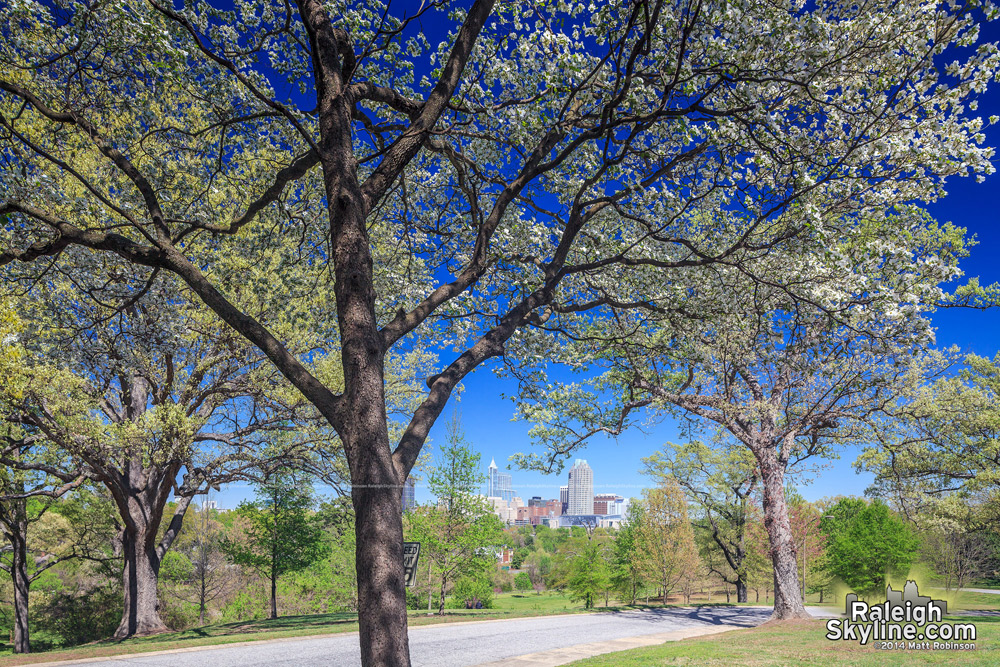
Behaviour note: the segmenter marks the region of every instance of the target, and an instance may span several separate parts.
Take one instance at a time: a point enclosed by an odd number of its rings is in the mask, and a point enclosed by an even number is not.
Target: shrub
[[[94,588],[79,595],[61,591],[52,594],[45,602],[37,608],[33,625],[46,630],[53,646],[73,646],[109,637],[113,634],[121,619],[123,600],[121,593],[107,588]]]
[[[481,603],[483,608],[488,609],[493,607],[493,592],[492,585],[488,578],[478,577],[463,577],[457,581],[452,592],[452,605],[456,608],[476,608],[476,603]]]

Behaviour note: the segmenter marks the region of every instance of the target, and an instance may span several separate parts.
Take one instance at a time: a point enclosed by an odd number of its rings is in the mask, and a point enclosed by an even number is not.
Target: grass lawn
[[[726,667],[775,667],[798,666],[865,667],[925,665],[1000,665],[1000,618],[963,618],[962,622],[974,622],[977,627],[976,651],[912,650],[877,650],[871,646],[862,646],[855,642],[826,640],[824,621],[792,621],[779,624],[769,624],[753,629],[731,631],[701,638],[695,638],[649,647],[613,653],[571,663],[573,667],[646,667],[669,666]]]
[[[949,605],[949,612],[953,607],[956,609],[981,610],[1000,610],[1000,595],[994,594],[962,591],[954,603]],[[938,591],[934,590],[931,595],[937,598]]]

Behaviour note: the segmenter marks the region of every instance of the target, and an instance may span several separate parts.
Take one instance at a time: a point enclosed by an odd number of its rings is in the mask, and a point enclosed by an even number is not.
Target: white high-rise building
[[[593,476],[593,472],[585,459],[577,459],[574,466],[569,470],[568,493],[568,515],[591,515],[594,511]]]
[[[514,493],[510,474],[501,472],[495,463],[495,459],[491,459],[490,465],[488,469],[487,488],[487,497],[491,497],[500,498],[509,503],[514,499]]]

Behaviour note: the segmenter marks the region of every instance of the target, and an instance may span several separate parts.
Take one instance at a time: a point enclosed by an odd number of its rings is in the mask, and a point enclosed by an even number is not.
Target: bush
[[[265,602],[260,592],[243,589],[236,594],[221,610],[221,622],[227,622],[253,620],[259,620],[267,617],[268,610]]]
[[[167,595],[160,595],[160,616],[164,623],[170,628],[174,630],[184,630],[196,626],[198,622],[198,607],[196,604],[173,598]]]
[[[495,589],[500,592],[511,592],[514,587],[514,575],[508,570],[498,570],[494,577]]]
[[[45,629],[53,646],[73,646],[107,638],[113,634],[121,619],[123,600],[121,593],[105,588],[96,588],[77,595],[62,591],[52,594],[43,604],[38,607],[32,625]]]
[[[426,592],[413,591],[408,589],[406,592],[406,600],[407,608],[411,610],[426,610],[428,605],[428,600]]]
[[[463,577],[457,581],[452,592],[452,608],[478,608],[476,603],[481,603],[483,609],[493,608],[493,593],[492,584],[488,578],[482,577]]]

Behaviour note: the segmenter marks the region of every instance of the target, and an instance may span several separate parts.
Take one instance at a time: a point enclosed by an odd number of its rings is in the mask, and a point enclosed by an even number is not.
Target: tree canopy
[[[73,285],[77,295],[99,295],[109,268],[137,292],[155,274],[166,274],[259,351],[334,428],[347,456],[356,513],[363,663],[408,664],[398,492],[446,402],[467,373],[494,357],[531,365],[553,351],[553,330],[575,338],[623,312],[668,313],[678,322],[714,310],[715,292],[694,300],[717,266],[748,283],[781,285],[797,296],[800,277],[764,260],[779,249],[808,249],[801,262],[833,252],[871,216],[941,195],[945,177],[993,172],[971,99],[994,77],[998,50],[991,44],[960,52],[977,39],[977,13],[929,2],[833,2],[819,6],[740,2],[496,3],[492,0],[425,3],[407,15],[380,2],[247,2],[229,11],[205,3],[49,4],[25,0],[0,8],[7,31],[0,49],[0,123],[4,278],[33,288],[51,267],[72,267],[84,280]],[[424,342],[439,343],[442,357],[390,439],[386,362]],[[431,43],[420,27],[432,15],[451,28],[439,44]],[[313,362],[336,357],[329,374]]]

